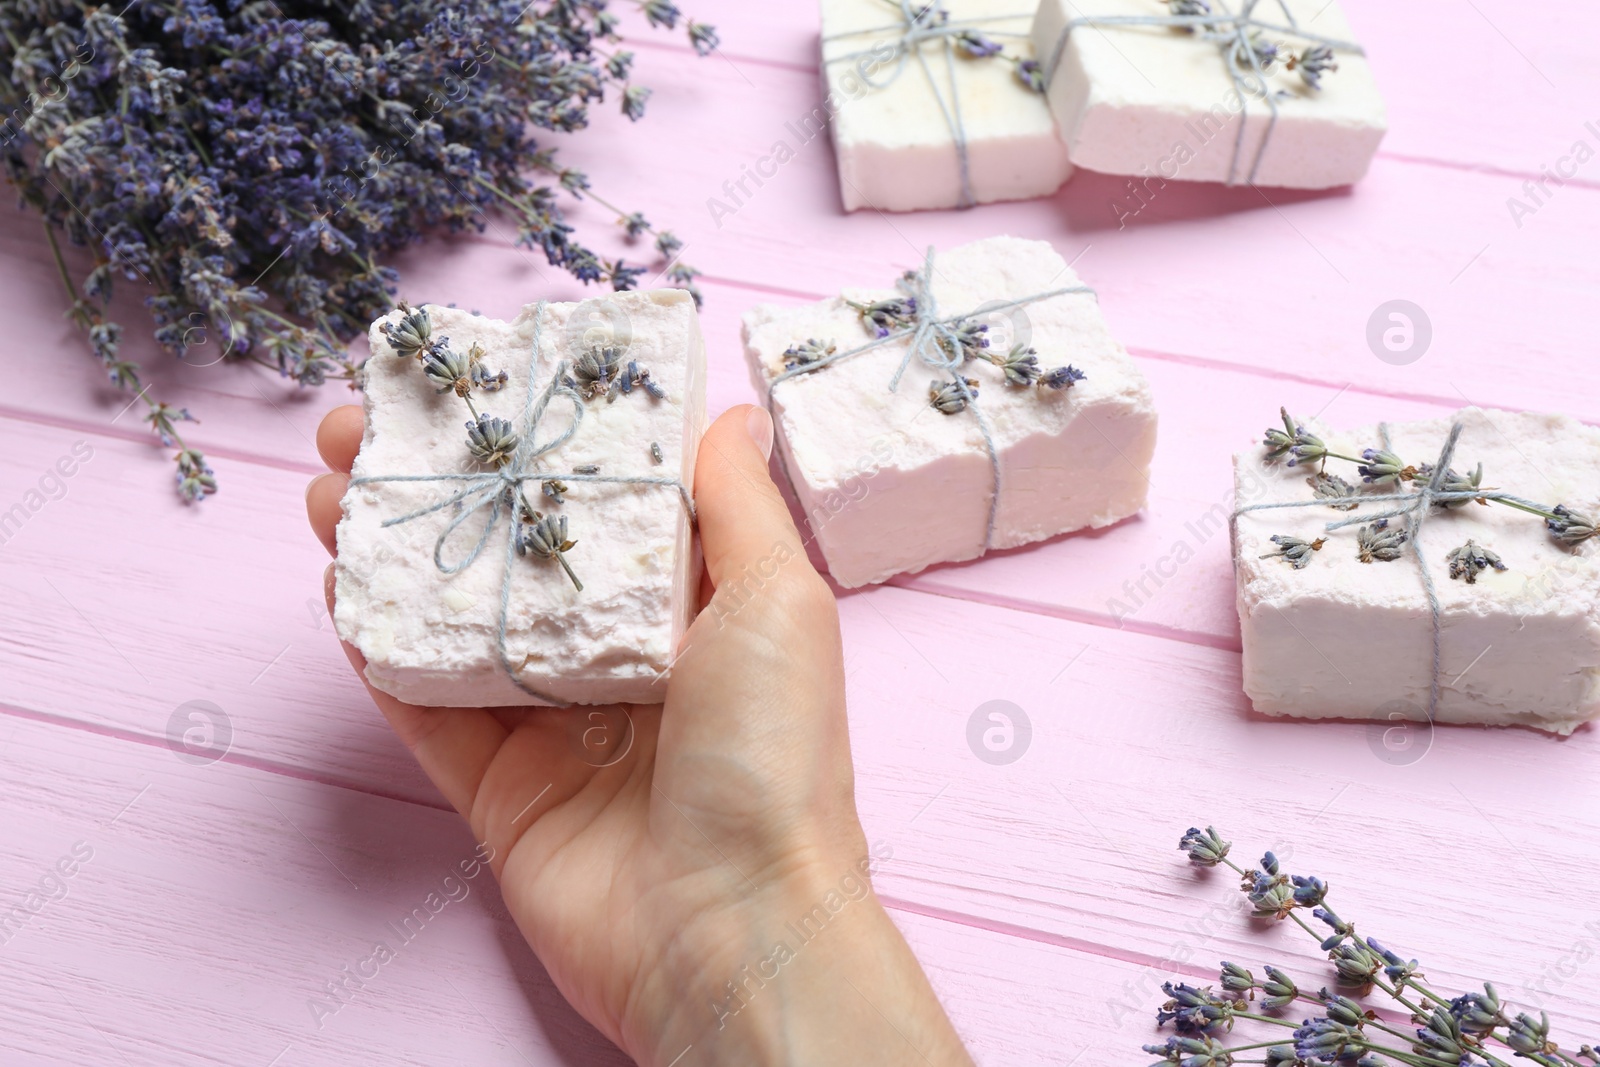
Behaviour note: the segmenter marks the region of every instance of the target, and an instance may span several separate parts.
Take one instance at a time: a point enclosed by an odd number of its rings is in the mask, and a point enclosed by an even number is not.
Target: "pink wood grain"
[[[1268,846],[1332,881],[1340,909],[1423,961],[1440,985],[1491,978],[1519,1004],[1547,1008],[1573,1042],[1592,1037],[1600,794],[1593,729],[1562,741],[1525,731],[1436,730],[1418,762],[1392,765],[1369,727],[1255,719],[1240,694],[1228,551],[1204,518],[1228,506],[1228,453],[1252,443],[1280,404],[1345,425],[1437,415],[1468,402],[1569,411],[1600,424],[1600,385],[1589,305],[1599,284],[1600,172],[1583,172],[1517,228],[1504,201],[1582,137],[1600,86],[1589,53],[1600,16],[1571,0],[1477,0],[1471,5],[1348,3],[1390,101],[1393,130],[1368,180],[1351,192],[1314,195],[1168,186],[1123,230],[1111,210],[1126,181],[1082,173],[1054,199],[960,213],[840,215],[830,148],[818,138],[718,227],[706,206],[818,102],[811,7],[706,0],[691,11],[722,29],[725,54],[701,61],[667,40],[640,42],[640,77],[658,91],[644,124],[606,117],[570,149],[601,190],[682,233],[706,280],[712,410],[752,399],[738,347],[738,316],[751,302],[811,300],[844,284],[881,284],[934,245],[1006,232],[1052,240],[1100,292],[1110,321],[1149,374],[1163,419],[1148,511],[1114,528],[922,574],[841,598],[860,803],[870,836],[895,848],[879,883],[983,1064],[1131,1063],[1167,977],[1204,977],[1220,958],[1291,961],[1314,984],[1326,969],[1284,930],[1252,929],[1225,878],[1196,878],[1172,846],[1190,822],[1216,820],[1249,856]],[[67,326],[35,219],[0,217],[0,266],[13,368],[0,409],[0,511],[19,501],[79,441],[95,453],[0,551],[0,907],[21,896],[78,839],[97,850],[68,893],[1,949],[0,1063],[620,1063],[622,1058],[563,1005],[484,884],[445,914],[359,997],[318,1030],[304,1001],[471,845],[350,677],[319,601],[323,552],[304,532],[300,488],[319,464],[311,440],[318,417],[349,394],[300,390],[245,366],[186,367],[142,342],[138,282],[122,285],[122,316],[160,397],[195,408],[194,442],[213,454],[224,492],[198,509],[172,499],[169,467]],[[405,295],[508,315],[527,300],[582,292],[509,240],[502,224],[401,257]],[[1433,349],[1407,368],[1379,362],[1364,342],[1368,315],[1394,296],[1418,301],[1434,319]],[[165,747],[173,709],[197,698],[221,705],[234,728],[231,752],[210,767],[185,765]],[[975,760],[965,741],[968,716],[992,698],[1016,702],[1035,728],[1028,754],[1004,768]],[[1181,540],[1195,557],[1155,583]],[[609,213],[585,204],[577,215],[603,228]]]

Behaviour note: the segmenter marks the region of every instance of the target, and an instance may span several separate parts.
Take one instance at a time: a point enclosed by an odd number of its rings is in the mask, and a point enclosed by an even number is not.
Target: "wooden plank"
[[[508,917],[489,873],[462,876],[474,844],[455,815],[222,763],[196,767],[163,752],[44,724],[8,724],[0,754],[0,810],[9,829],[0,845],[0,904],[33,901],[0,943],[0,968],[14,994],[0,1004],[0,1057],[9,1063],[316,1064],[622,1064],[628,1061],[566,1005]],[[1083,1031],[1058,1005],[1062,996],[1088,995],[1110,975],[1136,974],[1133,965],[911,913],[896,914],[967,1040],[984,1065],[1068,1063],[1088,1039],[1109,1051],[1144,1038],[1146,1021],[1129,1017],[1120,1034]],[[378,941],[391,948],[392,959],[365,965]]]

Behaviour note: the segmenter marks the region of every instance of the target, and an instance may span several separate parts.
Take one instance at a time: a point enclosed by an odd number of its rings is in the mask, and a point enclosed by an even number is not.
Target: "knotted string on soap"
[[[901,12],[901,22],[888,25],[824,36],[822,43],[877,33],[899,33],[893,41],[895,63],[887,77],[877,82],[860,67],[856,72],[866,84],[875,89],[884,89],[898,79],[904,71],[908,56],[915,56],[926,77],[957,150],[961,185],[959,207],[971,207],[977,202],[971,182],[968,142],[956,89],[955,41],[965,32],[988,23],[1032,18],[1032,12],[967,19],[939,24],[932,21],[942,8],[936,3],[914,4],[909,0],[882,0],[886,5]],[[921,47],[926,42],[941,43],[951,94],[947,99]],[[878,55],[876,50],[861,50],[825,59],[824,66]],[[1028,34],[987,31],[989,36],[1027,39]]]
[[[1486,499],[1507,501],[1514,504],[1540,509],[1542,505],[1505,492],[1491,489],[1443,490],[1440,486],[1449,473],[1449,468],[1463,425],[1458,422],[1453,425],[1427,482],[1408,493],[1351,496],[1337,499],[1339,503],[1395,502],[1398,506],[1383,512],[1326,523],[1324,529],[1329,533],[1352,525],[1396,518],[1406,519],[1406,542],[1418,562],[1420,575],[1429,606],[1432,635],[1432,665],[1428,712],[1429,722],[1436,719],[1440,688],[1442,623],[1441,608],[1432,574],[1422,554],[1418,538],[1423,522],[1434,504]],[[1331,506],[1328,499],[1303,500],[1248,505],[1234,511],[1233,520],[1246,513],[1264,510]],[[1387,424],[1379,424],[1382,451],[1392,451]]]
[[[889,391],[894,392],[914,357],[933,370],[948,372],[966,404],[976,417],[990,461],[994,487],[989,505],[983,545],[985,552],[991,547],[1001,490],[1002,474],[998,450],[987,419],[959,371],[966,361],[953,327],[970,317],[972,313],[940,318],[932,284],[935,250],[930,246],[921,272],[908,272],[897,285],[914,301],[916,325],[887,333],[866,344],[788,369],[774,376],[769,383],[767,401],[770,409],[772,392],[780,383],[801,375],[813,373],[831,365],[905,338],[911,339],[889,383]],[[1069,294],[1094,294],[1094,289],[1079,284],[982,307],[984,313],[1002,311]]]
[[[1243,0],[1241,10],[1235,15],[1224,0],[1210,0],[1223,9],[1219,14],[1148,16],[1080,16],[1067,21],[1044,68],[1044,83],[1048,91],[1061,62],[1070,36],[1076,27],[1139,26],[1185,28],[1218,44],[1226,69],[1241,100],[1240,118],[1226,185],[1237,185],[1246,126],[1247,92],[1265,100],[1269,110],[1268,123],[1244,183],[1253,184],[1278,120],[1279,107],[1250,39],[1252,31],[1270,31],[1338,50],[1364,55],[1364,49],[1358,44],[1310,33],[1300,28],[1286,0],[1274,0],[1288,22],[1287,26],[1257,19],[1253,13],[1262,0]]]
[[[461,484],[461,489],[434,503],[380,523],[386,529],[453,507],[459,511],[437,536],[433,554],[435,565],[444,575],[460,574],[479,559],[500,519],[503,508],[513,518],[526,482],[597,482],[675,487],[692,522],[695,518],[694,502],[682,480],[664,477],[581,474],[532,469],[535,461],[565,445],[577,432],[584,415],[584,398],[566,381],[567,361],[559,361],[544,392],[537,391],[537,364],[542,345],[544,317],[548,301],[536,305],[532,349],[517,448],[510,459],[493,471],[420,475],[370,475],[352,479],[350,486],[396,482],[440,482]],[[511,662],[506,643],[513,567],[516,559],[516,532],[514,526],[508,537],[496,629],[496,648],[502,667],[515,685],[535,698],[558,707],[566,704],[525,684]],[[448,564],[443,556],[447,541],[472,515],[488,506],[489,518],[471,551],[457,563]],[[558,396],[572,403],[572,421],[563,431],[542,444],[535,439],[538,427],[552,401]]]

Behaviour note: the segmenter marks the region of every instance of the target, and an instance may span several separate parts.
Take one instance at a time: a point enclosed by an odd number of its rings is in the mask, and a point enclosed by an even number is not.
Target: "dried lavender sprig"
[[[1370,960],[1348,975],[1341,968],[1341,977],[1358,977],[1361,984],[1375,986],[1406,1008],[1422,1025],[1413,1035],[1374,1018],[1362,1023],[1414,1043],[1411,1054],[1365,1041],[1365,1049],[1423,1067],[1443,1067],[1455,1047],[1460,1050],[1460,1063],[1479,1062],[1496,1067],[1512,1067],[1483,1044],[1491,1039],[1521,1056],[1549,1067],[1586,1067],[1548,1039],[1548,1020],[1522,1013],[1510,1018],[1491,984],[1486,984],[1484,994],[1467,994],[1448,1002],[1420,981],[1417,960],[1405,960],[1369,936],[1365,942],[1353,941],[1354,929],[1326,907],[1327,885],[1314,877],[1290,877],[1300,897],[1287,911],[1286,915],[1315,939],[1322,939],[1297,913],[1298,908],[1311,907],[1337,934],[1321,943],[1337,961]],[[1225,864],[1238,873],[1247,892],[1264,877],[1279,878],[1276,860],[1269,852],[1263,859],[1264,871],[1247,871],[1226,858],[1227,845],[1213,829],[1204,833],[1191,829],[1179,844],[1201,865]],[[1360,1005],[1324,990],[1320,999],[1329,1006],[1329,1017],[1350,1024],[1349,1013]],[[1430,1007],[1425,1009],[1404,994],[1409,987]],[[1584,1045],[1579,1054],[1587,1057],[1592,1050]],[[1202,842],[1212,847],[1195,850],[1195,844]]]
[[[1359,458],[1328,450],[1324,442],[1295,421],[1284,408],[1280,408],[1283,429],[1269,426],[1264,435],[1265,460],[1270,463],[1287,457],[1287,465],[1293,466],[1302,460],[1325,460],[1332,458],[1354,462],[1365,484],[1383,487],[1398,487],[1401,482],[1427,480],[1434,474],[1428,464],[1409,465],[1396,453],[1383,449],[1366,448]],[[1559,504],[1546,508],[1502,497],[1479,496],[1435,501],[1437,506],[1448,509],[1476,500],[1480,504],[1495,503],[1542,517],[1551,535],[1564,544],[1573,545],[1586,541],[1600,531],[1600,521]],[[1438,486],[1442,491],[1454,493],[1474,493],[1481,489],[1483,469],[1481,462],[1470,475],[1463,475],[1448,469]],[[1320,477],[1344,481],[1323,473],[1312,484],[1317,498],[1336,496],[1335,490],[1323,488]],[[1359,506],[1359,495],[1354,495],[1350,507]]]
[[[598,258],[574,238],[550,189],[531,189],[522,179],[539,147],[520,127],[578,130],[609,87],[620,91],[623,110],[636,118],[647,93],[629,83],[632,57],[602,47],[621,38],[603,2],[530,7],[515,0],[492,0],[465,8],[414,0],[363,8],[361,18],[290,16],[206,0],[133,6],[116,12],[70,2],[13,6],[0,16],[0,62],[13,76],[0,83],[0,163],[56,244],[56,228],[96,253],[83,287],[68,285],[69,305],[113,383],[152,406],[136,364],[118,355],[121,329],[105,317],[116,275],[147,286],[158,341],[179,355],[214,336],[229,362],[253,361],[305,386],[359,378],[359,367],[343,346],[388,306],[398,275],[375,262],[434,228],[484,227],[484,211],[503,195],[520,201],[523,237],[581,280],[630,287],[644,268]],[[196,450],[181,448],[179,488],[190,501],[214,491],[215,479]],[[671,280],[694,291],[694,269],[673,261],[683,245],[669,234],[633,223],[628,237],[653,234]],[[654,26],[676,27],[683,14],[668,0],[634,0]],[[689,18],[688,40],[701,55],[718,47],[714,29]],[[75,281],[55,247],[64,282]]]

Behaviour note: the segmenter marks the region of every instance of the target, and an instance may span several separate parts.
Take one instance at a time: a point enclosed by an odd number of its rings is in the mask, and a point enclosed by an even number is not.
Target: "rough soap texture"
[[[903,68],[889,85],[897,61],[883,62],[871,55],[841,59],[859,52],[889,57],[898,34],[885,28],[896,21],[898,4],[887,5],[878,0],[821,0],[823,68],[845,209],[871,208],[898,211],[954,207],[960,203],[961,183],[956,142],[917,56],[906,56]],[[1002,58],[971,59],[955,57],[954,96],[966,134],[973,195],[978,202],[1024,199],[1053,194],[1072,173],[1066,152],[1043,96],[1018,82],[1012,63]],[[1028,19],[1014,0],[946,0],[952,23],[1006,15],[972,26],[1012,54],[1029,58]],[[947,101],[952,101],[952,85],[942,43],[930,40],[920,47]],[[872,88],[860,74],[862,70],[882,88]]]
[[[1170,27],[1078,26],[1073,31],[1046,94],[1074,165],[1107,173],[1146,176],[1145,191],[1156,196],[1163,180],[1228,181],[1240,121],[1246,123],[1236,181],[1244,182],[1268,128],[1270,113],[1266,101],[1245,95],[1243,112],[1218,44]],[[1336,54],[1339,69],[1322,76],[1320,90],[1312,91],[1280,61],[1267,76],[1270,86],[1287,94],[1278,99],[1279,115],[1255,178],[1256,185],[1326,189],[1362,179],[1387,127],[1384,105],[1365,56],[1342,50]],[[1159,0],[1042,0],[1033,23],[1035,51],[1048,63],[1070,19],[1099,16],[1167,16],[1171,10]],[[1357,43],[1337,0],[1283,0],[1303,30],[1333,39]],[[1275,0],[1258,4],[1256,17],[1267,22],[1286,22]],[[1305,46],[1300,39],[1267,31],[1265,39],[1298,52]]]
[[[1563,733],[1600,714],[1600,576],[1593,542],[1567,549],[1548,536],[1541,518],[1497,504],[1470,504],[1428,517],[1419,538],[1423,558],[1432,570],[1442,607],[1442,665],[1439,722],[1528,725]],[[1369,504],[1352,513],[1320,508],[1245,513],[1237,520],[1236,557],[1245,689],[1259,713],[1316,718],[1426,719],[1431,671],[1431,626],[1417,560],[1408,550],[1399,560],[1362,564],[1356,556],[1355,527],[1333,532],[1305,568],[1296,570],[1280,558],[1262,559],[1275,532],[1313,540],[1327,521],[1376,512],[1389,505]],[[1465,426],[1452,466],[1463,473],[1484,462],[1484,486],[1591,514],[1600,493],[1600,432],[1566,417],[1466,408],[1449,419],[1390,426],[1394,451],[1410,464],[1433,463],[1455,418]],[[1239,504],[1308,499],[1307,469],[1262,465],[1259,448],[1234,458]],[[1473,585],[1447,577],[1446,555],[1470,538],[1500,554],[1508,570],[1482,572]],[[1376,426],[1347,433],[1315,430],[1335,450],[1354,456],[1379,442]],[[1352,465],[1330,460],[1329,470],[1357,482]]]
[[[847,588],[883,581],[895,574],[980,556],[994,477],[977,421],[970,411],[947,416],[929,407],[928,384],[935,374],[915,359],[895,392],[886,388],[907,347],[898,342],[783,382],[771,394],[784,462],[834,580]],[[1121,345],[1110,336],[1093,295],[1073,294],[978,318],[990,326],[991,345],[1003,353],[1017,340],[1034,346],[1044,368],[1074,363],[1088,378],[1065,391],[1004,386],[1000,369],[979,360],[966,363],[965,374],[980,381],[979,403],[989,419],[1001,459],[1003,484],[992,548],[1013,547],[1077,529],[1109,525],[1137,512],[1145,502],[1157,420],[1147,383]],[[1081,283],[1048,243],[999,236],[938,254],[934,290],[943,316],[975,311],[982,306]],[[843,352],[872,339],[856,312],[837,298],[798,308],[759,305],[744,316],[745,350],[760,394],[783,368],[784,349],[808,338],[834,341]],[[843,297],[866,302],[894,295],[890,289],[846,289]]]
[[[673,488],[572,482],[562,506],[540,497],[538,483],[527,484],[534,507],[567,517],[576,547],[566,556],[586,587],[578,593],[553,561],[515,557],[507,646],[525,684],[567,703],[660,702],[666,673],[687,622],[699,575],[691,524]],[[452,706],[521,705],[536,702],[511,681],[499,662],[494,636],[510,526],[503,518],[475,565],[455,575],[443,575],[433,561],[434,542],[451,517],[446,511],[385,530],[379,524],[449,495],[448,484],[388,483],[350,488],[338,532],[336,628],[367,657],[367,678],[378,688],[411,703]],[[556,473],[595,463],[603,474],[679,477],[690,489],[704,420],[704,348],[692,299],[682,290],[662,290],[545,306],[542,342],[534,368],[542,390],[560,359],[571,359],[595,342],[627,343],[627,358],[639,360],[668,394],[657,402],[640,389],[609,402],[588,400],[578,434],[542,464]],[[413,360],[396,357],[377,327],[373,324],[365,399],[366,427],[354,476],[481,470],[465,449],[466,407],[453,394],[439,395]],[[514,321],[504,322],[430,305],[434,336],[446,335],[456,351],[482,344],[488,366],[511,376],[503,391],[477,395],[481,409],[518,423],[530,371],[535,305],[528,306]],[[571,402],[556,401],[540,426],[541,441],[571,422]],[[452,541],[446,559],[460,559],[483,526],[473,518]],[[659,443],[665,462],[653,462],[650,443]]]

